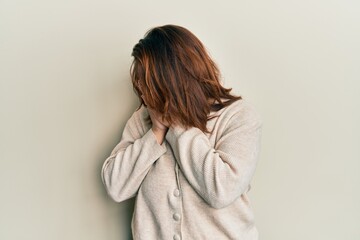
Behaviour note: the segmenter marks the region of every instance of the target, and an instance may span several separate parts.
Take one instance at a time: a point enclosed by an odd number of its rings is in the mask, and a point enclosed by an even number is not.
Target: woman
[[[149,240],[156,239],[214,239],[218,240],[227,239],[251,240],[258,239],[258,232],[254,224],[254,217],[247,193],[250,189],[250,181],[254,174],[259,155],[262,124],[261,117],[251,104],[241,97],[230,94],[231,88],[227,89],[221,86],[219,69],[209,56],[200,40],[186,28],[174,25],[166,25],[150,29],[141,40],[134,46],[132,54],[134,60],[130,70],[134,90],[140,101],[140,105],[127,122],[120,141],[105,161],[101,172],[104,185],[108,193],[114,201],[120,202],[136,196],[135,206],[131,225],[134,240],[143,239]]]

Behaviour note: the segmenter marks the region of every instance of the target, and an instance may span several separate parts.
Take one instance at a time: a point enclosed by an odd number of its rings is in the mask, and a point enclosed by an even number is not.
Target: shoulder
[[[260,113],[252,102],[246,99],[239,99],[228,106],[224,108],[224,110],[222,114],[226,114],[230,117],[234,117],[244,121],[251,121],[258,122],[262,123],[262,117]]]
[[[228,106],[224,108],[224,110],[221,114],[222,116],[223,114],[226,119],[228,119],[228,123],[237,123],[242,125],[246,124],[247,125],[254,125],[261,126],[263,122],[263,119],[261,114],[256,107],[252,102],[246,99],[241,99],[234,102]]]

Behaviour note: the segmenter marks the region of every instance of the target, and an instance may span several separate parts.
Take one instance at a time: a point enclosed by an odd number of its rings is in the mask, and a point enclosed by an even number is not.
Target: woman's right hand
[[[161,115],[154,110],[149,108],[147,108],[152,122],[152,130],[154,133],[156,137],[159,144],[162,144],[166,134],[169,127],[169,124],[165,122],[162,121],[161,116]]]

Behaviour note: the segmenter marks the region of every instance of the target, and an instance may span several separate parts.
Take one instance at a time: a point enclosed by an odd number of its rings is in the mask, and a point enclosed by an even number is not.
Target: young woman
[[[184,27],[173,25],[165,25],[150,29],[140,41],[134,46],[132,54],[134,58],[130,71],[134,90],[140,101],[140,105],[126,123],[121,139],[104,163],[101,174],[104,185],[108,193],[114,201],[120,202],[136,196],[135,207],[131,224],[133,240],[192,239],[221,240],[225,239],[254,240],[258,239],[258,234],[251,205],[247,194],[259,157],[262,119],[251,103],[241,97],[230,94],[231,88],[224,88],[220,82],[220,72],[199,39]]]

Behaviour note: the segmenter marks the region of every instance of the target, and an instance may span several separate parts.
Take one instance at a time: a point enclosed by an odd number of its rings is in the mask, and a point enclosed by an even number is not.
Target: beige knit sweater
[[[242,99],[216,112],[210,112],[220,116],[207,122],[209,130],[215,128],[213,134],[205,134],[199,129],[194,127],[186,130],[178,126],[170,127],[162,144],[158,143],[150,125],[145,122],[148,112],[146,107],[142,106],[139,110],[134,112],[126,124],[120,141],[103,164],[101,174],[102,180],[108,193],[114,201],[119,202],[136,196],[135,207],[131,224],[134,240],[178,240],[182,239],[189,240],[224,240],[228,239],[245,240],[258,240],[258,234],[251,205],[247,193],[250,189],[250,183],[255,171],[259,156],[262,124],[261,116],[247,100]]]

